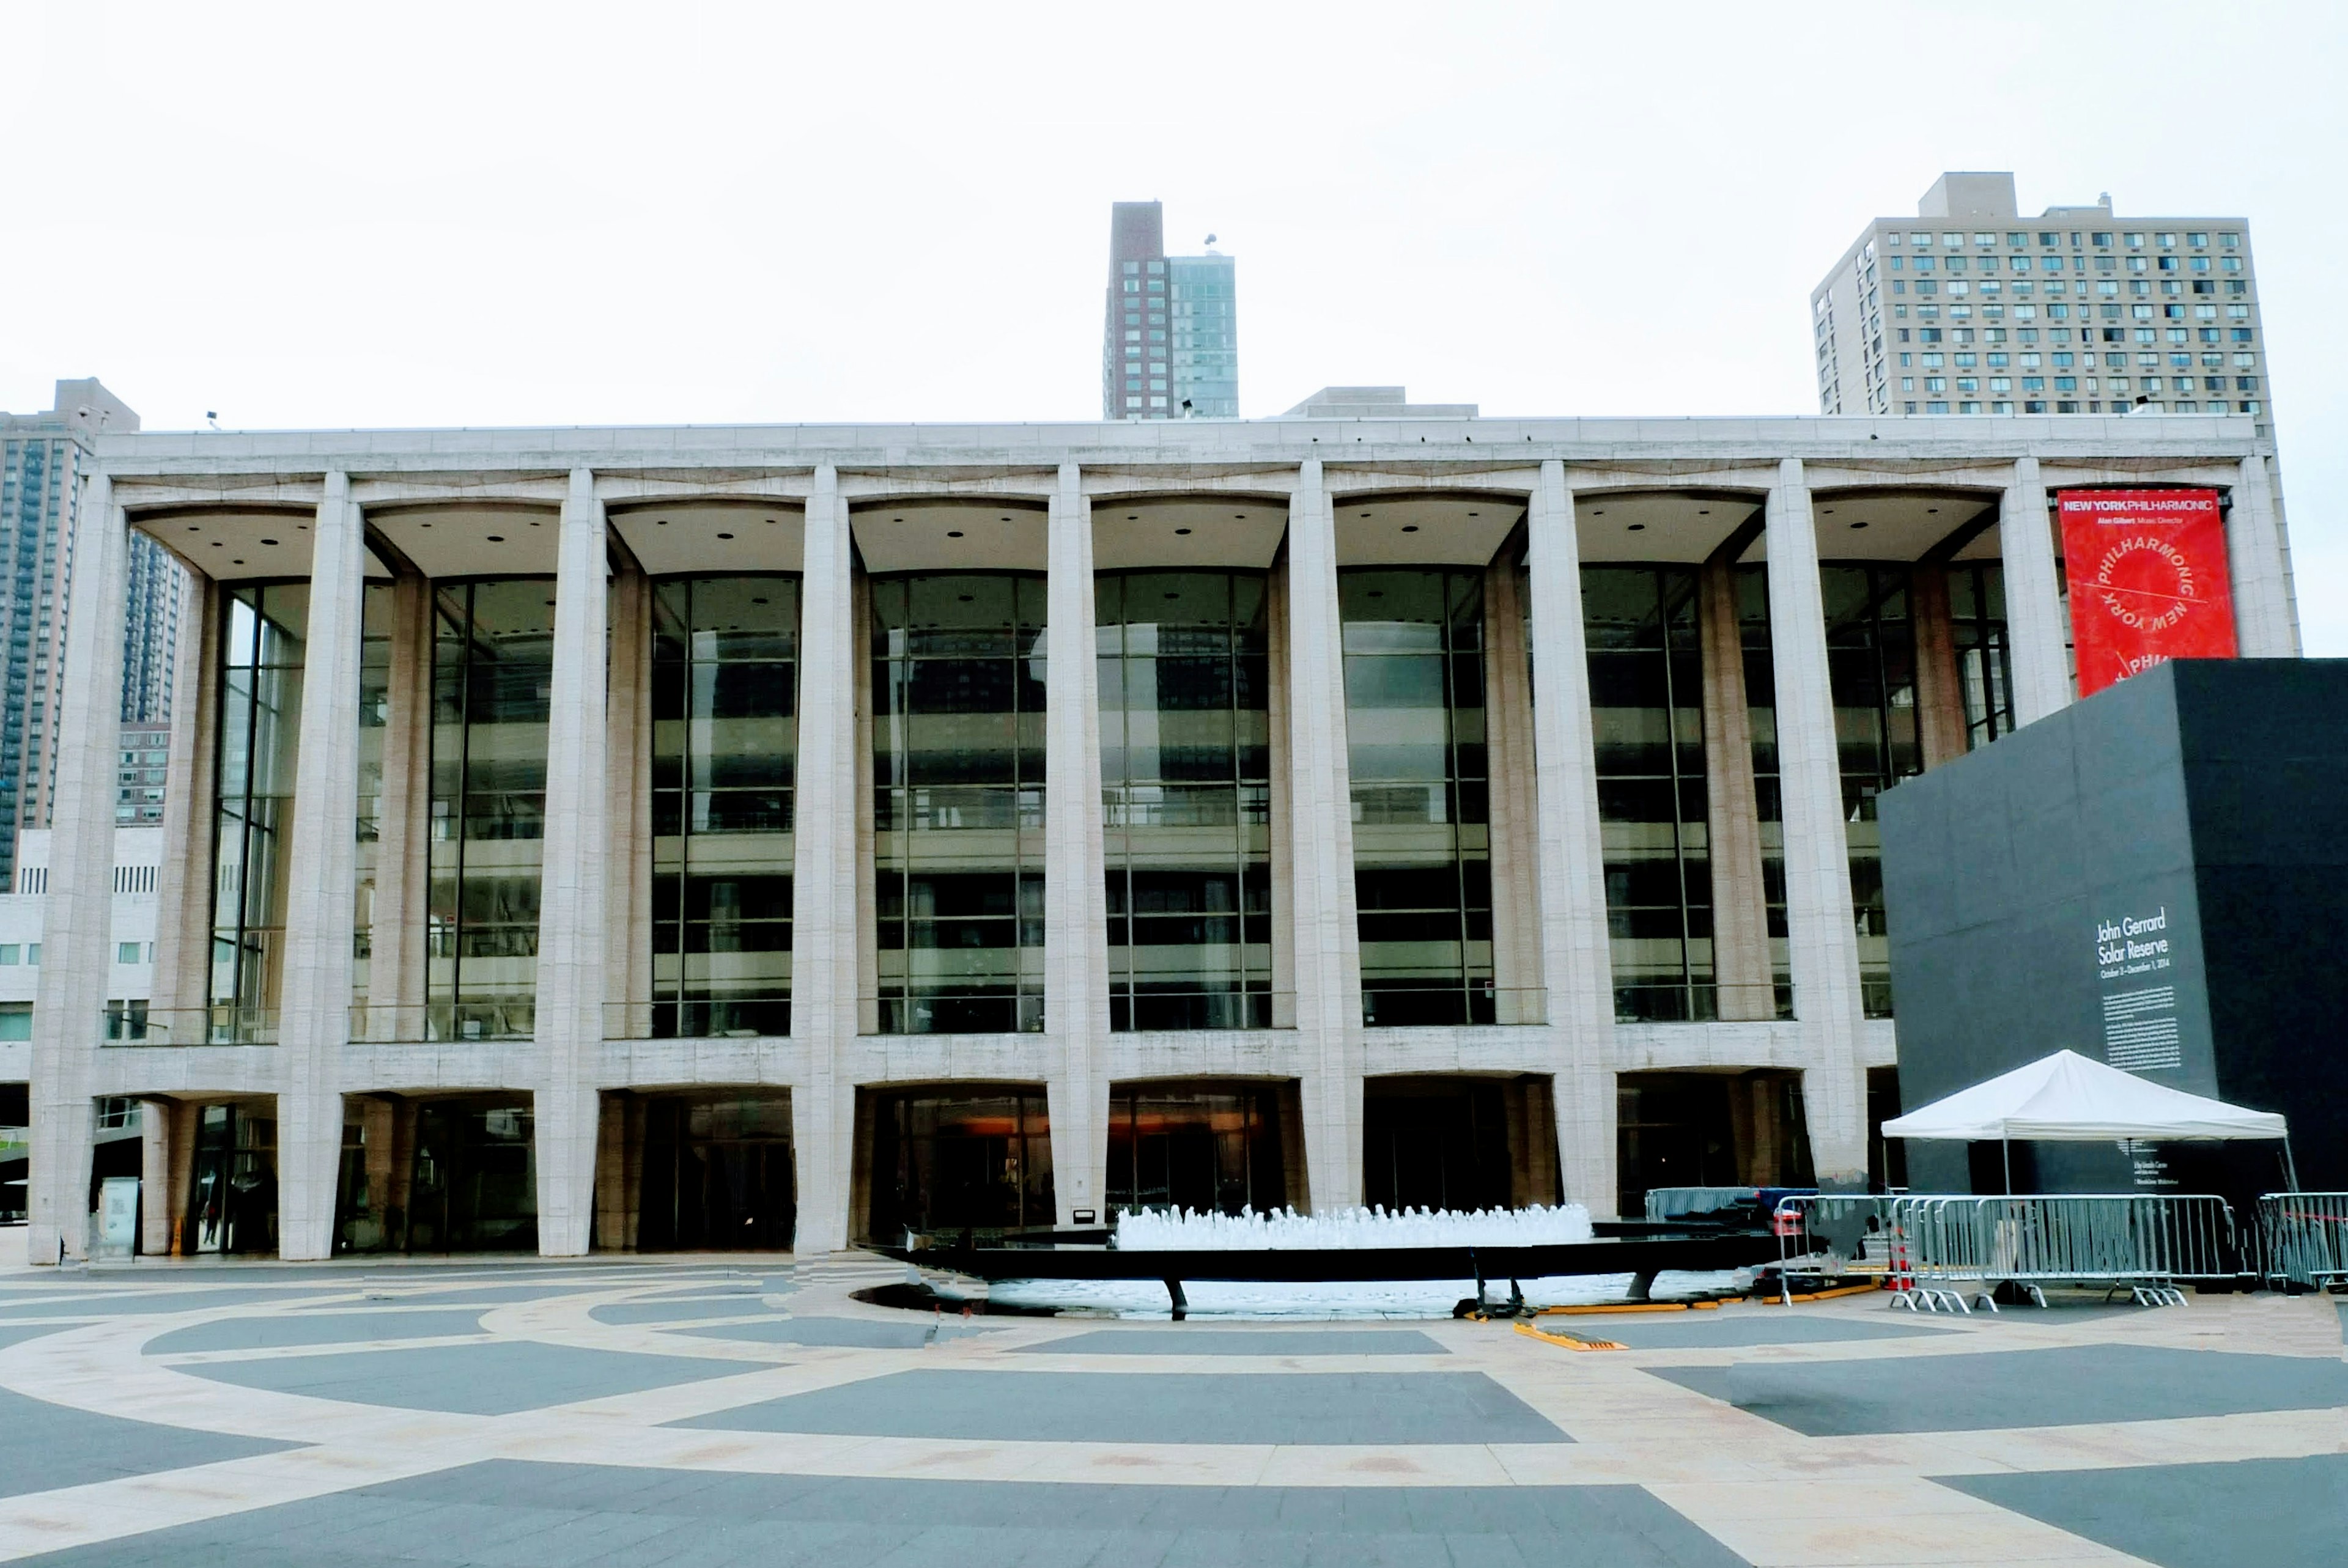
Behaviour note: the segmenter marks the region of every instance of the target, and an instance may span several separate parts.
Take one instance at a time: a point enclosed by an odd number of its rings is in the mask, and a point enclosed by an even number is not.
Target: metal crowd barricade
[[[1779,1241],[1779,1284],[1786,1299],[1791,1301],[1791,1277],[1801,1263],[1811,1263],[1809,1270],[1833,1282],[1849,1275],[1889,1283],[1897,1252],[1886,1217],[1895,1199],[1863,1194],[1802,1194],[1780,1197],[1772,1213],[1772,1228]]]
[[[2271,1287],[2291,1285],[2312,1289],[2348,1285],[2348,1193],[2268,1193],[2259,1199],[2259,1226],[2262,1248],[2261,1270]]]
[[[2105,1286],[2111,1294],[2125,1289],[2138,1305],[2182,1305],[2181,1281],[2240,1278],[2232,1210],[2217,1196],[2128,1194],[2034,1195],[2001,1197],[1916,1196],[1894,1200],[1887,1224],[1905,1243],[1907,1279],[1914,1286],[1893,1299],[1913,1310],[1970,1311],[1976,1303],[1995,1310],[1994,1290],[2003,1283],[2019,1286],[2044,1307],[2045,1285]]]

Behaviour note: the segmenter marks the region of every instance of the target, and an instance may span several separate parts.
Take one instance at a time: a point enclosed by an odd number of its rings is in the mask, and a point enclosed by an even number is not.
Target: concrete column
[[[536,976],[535,1042],[541,1076],[534,1095],[541,1253],[551,1256],[582,1255],[587,1251],[592,1226],[602,1040],[609,835],[606,768],[607,549],[604,514],[589,469],[573,469],[561,519],[548,743],[541,907]]]
[[[216,804],[220,590],[211,579],[191,571],[188,609],[175,650],[174,693],[161,855],[159,867],[156,952],[151,986],[150,1019],[174,1045],[200,1043],[205,1037],[210,985]]]
[[[1765,1020],[1776,1017],[1774,970],[1767,926],[1767,902],[1735,561],[1715,555],[1698,573],[1698,616],[1703,661],[1703,728],[1707,784],[1707,848],[1713,916],[1712,954],[1719,1017],[1725,1020]]]
[[[1363,1184],[1363,1021],[1345,700],[1334,515],[1320,461],[1303,463],[1289,512],[1287,586],[1291,810],[1297,1029],[1303,1072],[1300,1087],[1305,1163],[1313,1208],[1323,1213],[1361,1204]]]
[[[860,1028],[860,952],[870,922],[860,916],[860,822],[870,825],[869,785],[860,803],[858,638],[849,511],[832,466],[818,467],[805,513],[799,649],[791,1028],[807,1066],[790,1092],[798,1199],[794,1249],[800,1255],[842,1250],[850,1235],[850,1185],[854,1135],[854,1083],[849,1062]]]
[[[651,642],[652,586],[646,576],[633,565],[616,575],[612,584],[607,753],[610,843],[607,847],[610,918],[606,934],[604,996],[609,1011],[607,1032],[613,1037],[646,1039],[652,1034],[652,896],[651,764],[653,745]]]
[[[1910,597],[1916,657],[1916,699],[1922,764],[1927,771],[1966,753],[1967,724],[1958,662],[1947,568],[1930,559],[1913,567]]]
[[[1535,754],[1529,654],[1517,558],[1511,550],[1485,573],[1484,657],[1494,964],[1497,1021],[1502,1024],[1537,1024],[1544,1021],[1538,876]]]
[[[354,974],[359,702],[365,552],[359,509],[350,499],[346,475],[329,472],[315,520],[292,825],[288,851],[289,882],[279,1052],[284,1073],[278,1103],[279,1255],[289,1261],[330,1257],[344,1118],[339,1080],[340,1058],[349,1037]]]
[[[426,989],[425,937],[428,891],[430,754],[433,721],[433,592],[428,579],[406,570],[394,579],[386,716],[383,745],[383,792],[378,842],[366,1039],[415,1042],[425,1039]]]
[[[2290,658],[2299,653],[2297,618],[2290,591],[2287,556],[2266,458],[2256,454],[2242,459],[2226,537],[2240,656],[2250,658]]]
[[[139,1232],[136,1251],[144,1255],[166,1255],[170,1248],[171,1232],[170,1175],[174,1156],[172,1105],[166,1100],[146,1100],[139,1106],[142,1149]]]
[[[1805,1102],[1818,1183],[1828,1190],[1864,1190],[1867,1175],[1865,1074],[1860,1053],[1864,1018],[1816,536],[1810,496],[1799,459],[1786,459],[1767,499],[1766,530],[1790,952],[1795,1005],[1809,1064],[1804,1074]]]
[[[1100,1063],[1110,1028],[1091,512],[1077,464],[1062,464],[1050,505],[1048,528],[1045,806],[1045,1028],[1059,1071],[1046,1086],[1058,1221],[1072,1224],[1078,1210],[1105,1220],[1108,1081]]]
[[[27,1259],[36,1265],[88,1256],[90,1235],[88,1189],[95,1132],[94,1072],[112,954],[110,926],[122,652],[127,590],[128,524],[106,474],[87,479],[76,512],[62,690],[57,717],[57,765],[41,969],[32,1024]]]
[[[392,1205],[396,1108],[393,1102],[381,1096],[362,1097],[356,1107],[360,1118],[369,1215],[376,1228],[379,1246],[391,1245],[390,1210]]]
[[[1613,1067],[1613,993],[1575,506],[1561,460],[1544,461],[1528,511],[1533,649],[1539,883],[1562,1198],[1584,1204],[1594,1217],[1612,1217],[1616,1207],[1616,1088]]]
[[[2016,723],[2027,723],[2058,711],[2073,699],[2063,604],[2057,581],[2055,547],[2037,458],[2019,458],[2001,501],[2000,540]]]

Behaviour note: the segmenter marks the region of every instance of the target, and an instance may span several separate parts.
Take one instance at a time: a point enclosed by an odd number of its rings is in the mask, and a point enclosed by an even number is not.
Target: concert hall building
[[[2214,492],[2239,652],[2295,657],[2296,619],[2271,447],[2249,416],[1499,420],[1404,409],[1391,416],[1080,424],[135,434],[95,436],[77,510],[57,785],[32,1039],[0,1046],[0,1078],[30,1079],[32,1257],[87,1250],[100,1106],[141,1105],[141,1248],[179,1253],[838,1247],[913,1230],[1083,1223],[1126,1205],[1583,1204],[1613,1214],[1655,1185],[1879,1182],[1896,1047],[1874,801],[1879,791],[2063,707],[2075,692],[2056,497],[2067,490]],[[168,547],[199,579],[182,628],[146,999],[120,995],[114,798],[126,560],[134,534]]]

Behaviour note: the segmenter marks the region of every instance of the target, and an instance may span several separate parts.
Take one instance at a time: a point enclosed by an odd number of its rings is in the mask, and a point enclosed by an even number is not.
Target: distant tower
[[[1161,203],[1151,201],[1113,204],[1111,257],[1106,294],[1102,367],[1103,418],[1238,417],[1234,260],[1210,250],[1202,256],[1169,257],[1165,254]]]

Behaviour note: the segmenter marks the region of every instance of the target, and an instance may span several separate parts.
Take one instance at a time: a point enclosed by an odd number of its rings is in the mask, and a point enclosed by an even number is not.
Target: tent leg
[[[2287,1133],[2282,1142],[2286,1174],[2290,1190],[2296,1192],[2301,1190],[2290,1138]]]
[[[2005,1194],[2009,1196],[2013,1195],[2013,1186],[2011,1163],[2011,1148],[2010,1136],[2002,1136],[2002,1150],[2003,1164]]]

